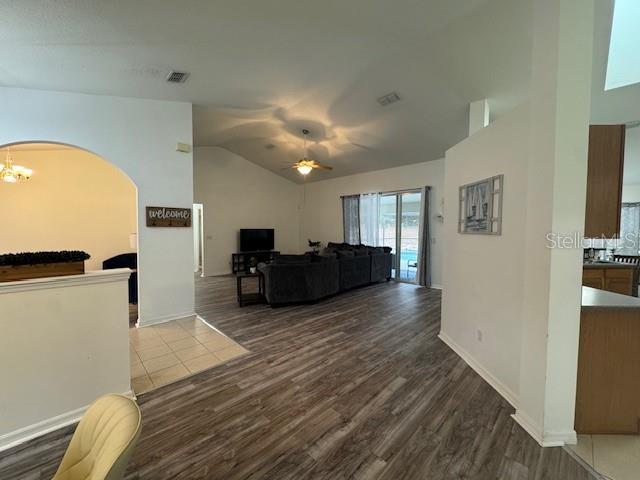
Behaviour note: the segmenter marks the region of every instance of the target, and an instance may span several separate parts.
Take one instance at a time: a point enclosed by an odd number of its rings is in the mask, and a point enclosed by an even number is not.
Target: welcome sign
[[[149,205],[146,209],[146,223],[147,227],[191,227],[191,220],[192,212],[190,208],[155,207]]]

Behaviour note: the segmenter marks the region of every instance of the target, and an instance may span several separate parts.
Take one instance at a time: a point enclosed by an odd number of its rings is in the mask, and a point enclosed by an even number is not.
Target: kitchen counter
[[[640,298],[630,296],[593,288],[584,286],[582,288],[582,308],[635,308],[640,309],[640,302]],[[639,318],[640,320],[640,311],[639,309]]]
[[[640,434],[640,383],[637,378],[640,367],[640,302],[639,298],[583,286],[578,363],[578,375],[576,399],[575,431],[580,434]]]
[[[635,265],[618,262],[608,261],[600,261],[596,262],[583,262],[583,268],[588,269],[601,269],[606,268],[604,269],[615,268],[621,268],[634,269]]]

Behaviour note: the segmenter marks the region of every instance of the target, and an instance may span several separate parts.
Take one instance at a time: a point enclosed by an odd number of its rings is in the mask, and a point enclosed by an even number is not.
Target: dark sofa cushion
[[[368,255],[361,255],[357,256],[351,251],[351,256],[339,257],[340,290],[344,291],[349,289],[354,288],[368,284],[370,282],[371,266],[371,257]]]
[[[337,293],[339,289],[339,278],[338,263],[337,259],[321,258],[313,260],[309,257],[309,262],[293,264],[261,264],[257,267],[264,277],[265,296],[268,303],[273,306],[304,302],[314,301]]]
[[[277,255],[274,259],[273,263],[279,265],[292,265],[307,264],[311,262],[311,257],[307,255]]]
[[[265,297],[270,305],[283,305],[317,300],[339,292],[376,282],[389,279],[391,275],[391,249],[387,247],[371,247],[330,242],[328,247],[323,250],[321,255],[280,255],[270,264],[259,263],[258,269],[264,276]]]

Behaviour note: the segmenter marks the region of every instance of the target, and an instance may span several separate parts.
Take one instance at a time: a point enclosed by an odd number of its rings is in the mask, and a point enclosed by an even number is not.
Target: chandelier
[[[13,163],[9,149],[7,149],[7,153],[4,165],[0,164],[0,179],[5,182],[10,183],[15,183],[25,181],[29,179],[33,173],[31,169],[21,166],[13,164]]]

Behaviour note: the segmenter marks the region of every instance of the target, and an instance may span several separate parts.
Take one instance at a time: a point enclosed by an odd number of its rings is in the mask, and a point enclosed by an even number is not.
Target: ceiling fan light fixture
[[[312,171],[312,167],[308,165],[298,165],[297,168],[298,172],[303,175],[307,175]]]

